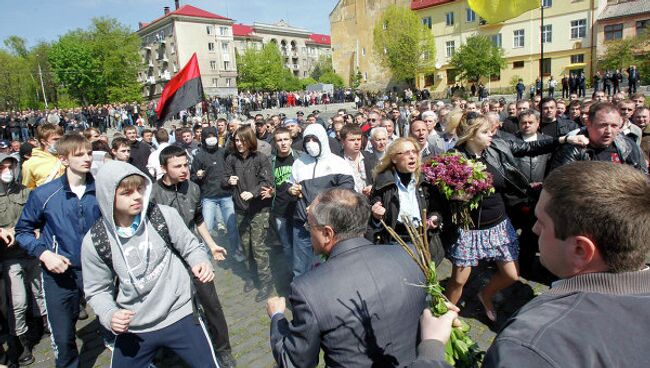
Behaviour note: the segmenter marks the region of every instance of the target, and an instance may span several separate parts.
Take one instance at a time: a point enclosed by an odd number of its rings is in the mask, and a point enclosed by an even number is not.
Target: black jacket
[[[547,167],[552,155],[551,153],[541,155],[533,156],[516,157],[515,159],[521,172],[523,173],[529,182],[543,182],[546,172]],[[537,137],[539,140],[550,139],[551,137],[540,133]],[[522,142],[524,141],[521,133],[516,133],[515,136],[518,142]]]
[[[232,187],[222,188],[221,183],[225,173],[225,157],[226,149],[215,147],[214,149],[208,148],[205,142],[206,132],[216,135],[216,129],[212,127],[204,128],[202,144],[196,153],[192,165],[192,181],[196,182],[200,187],[202,197],[223,197],[232,195]],[[196,173],[200,170],[204,170],[206,174],[201,178],[197,178]]]
[[[544,134],[553,138],[558,138],[567,134],[570,132],[579,128],[579,126],[573,121],[561,118],[557,118],[555,121],[550,123],[540,122],[540,126],[539,131]]]
[[[613,144],[617,151],[622,163],[630,165],[648,175],[648,165],[640,151],[639,147],[629,138],[620,133],[614,140]],[[572,162],[579,161],[590,161],[595,159],[593,147],[582,147],[570,145],[564,145],[552,157],[550,165],[550,170],[554,169]],[[582,134],[587,134],[586,131]]]
[[[150,177],[149,170],[148,172],[147,165],[149,156],[154,150],[152,146],[147,143],[143,141],[136,141],[131,144],[131,153],[129,162],[145,174]]]
[[[257,152],[252,152],[245,159],[238,153],[230,154],[225,161],[225,172],[220,186],[225,189],[233,188],[233,199],[236,211],[241,212],[257,213],[266,208],[270,208],[272,203],[272,198],[261,199],[261,193],[262,187],[274,187],[274,182],[270,159],[264,154]],[[248,192],[252,193],[254,197],[248,201],[244,201],[239,195],[243,192]],[[235,187],[231,186],[228,182],[229,176],[236,176],[240,179]]]
[[[395,181],[395,171],[391,170],[387,170],[379,174],[376,179],[370,197],[370,204],[373,205],[377,202],[381,202],[386,211],[383,218],[384,222],[394,230],[398,223],[398,217],[400,209],[399,196],[397,185]],[[420,210],[426,209],[426,218],[436,214],[444,224],[446,211],[442,207],[444,204],[436,188],[431,184],[420,177],[417,189],[417,197]],[[394,242],[388,232],[379,221],[376,220],[371,216],[367,238],[377,244],[386,244]],[[438,230],[429,230],[429,245],[433,260],[439,264],[444,256],[444,252]]]
[[[157,204],[166,205],[174,208],[178,211],[186,226],[191,229],[202,224],[204,221],[202,214],[201,197],[201,192],[198,185],[188,180],[171,186],[165,185],[161,177],[153,186],[151,196],[151,200]]]

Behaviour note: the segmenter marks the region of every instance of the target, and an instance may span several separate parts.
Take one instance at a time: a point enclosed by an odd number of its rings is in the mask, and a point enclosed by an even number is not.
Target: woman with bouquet
[[[371,241],[380,244],[386,244],[392,241],[390,236],[380,223],[381,219],[406,241],[410,241],[404,221],[404,216],[416,224],[422,223],[422,211],[426,209],[426,221],[429,232],[429,246],[432,257],[436,264],[440,263],[445,255],[438,233],[440,220],[439,209],[434,206],[441,201],[432,198],[432,194],[436,193],[434,185],[421,179],[421,171],[420,148],[415,138],[398,138],[388,147],[384,156],[374,170],[375,182],[370,197],[370,203],[372,207],[369,236]]]
[[[561,143],[586,144],[584,136],[565,137],[529,142],[513,142],[493,137],[490,122],[482,115],[471,112],[463,116],[457,130],[458,138],[456,149],[464,157],[484,164],[491,177],[494,190],[491,194],[482,197],[476,208],[470,211],[472,225],[467,228],[459,228],[459,237],[450,249],[450,258],[453,265],[452,274],[446,288],[446,295],[452,303],[457,304],[462,294],[463,288],[471,273],[471,268],[478,265],[480,260],[489,260],[496,261],[498,270],[477,297],[485,309],[486,316],[492,321],[496,321],[496,314],[491,300],[496,293],[517,281],[519,276],[517,261],[519,246],[517,235],[506,213],[507,202],[513,198],[526,198],[529,188],[529,184],[526,178],[517,168],[514,156],[537,155],[551,152]],[[460,200],[469,200],[466,198],[456,198]]]

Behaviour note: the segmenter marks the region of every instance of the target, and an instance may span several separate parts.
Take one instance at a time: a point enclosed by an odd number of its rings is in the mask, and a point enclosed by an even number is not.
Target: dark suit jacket
[[[293,320],[289,323],[283,314],[276,314],[271,320],[271,346],[274,356],[280,367],[315,367],[318,363],[320,348],[324,351],[326,365],[330,367],[369,367],[373,366],[390,367],[404,367],[415,361],[419,318],[426,305],[424,289],[413,285],[423,285],[425,281],[421,271],[403,249],[396,245],[374,245],[364,238],[354,238],[337,243],[333,249],[327,262],[295,279],[291,286],[290,302],[293,307]]]

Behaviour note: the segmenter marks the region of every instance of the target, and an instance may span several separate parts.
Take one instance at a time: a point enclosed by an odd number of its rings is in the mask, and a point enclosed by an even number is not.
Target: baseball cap
[[[304,112],[303,111],[299,111],[295,114],[298,115],[303,116],[304,114]]]
[[[6,140],[0,140],[0,149],[5,149],[10,147],[10,142]]]
[[[298,121],[294,119],[288,119],[283,122],[282,126],[285,127],[292,125],[299,125]]]
[[[320,114],[320,112],[317,108],[316,110],[312,111],[312,114]]]

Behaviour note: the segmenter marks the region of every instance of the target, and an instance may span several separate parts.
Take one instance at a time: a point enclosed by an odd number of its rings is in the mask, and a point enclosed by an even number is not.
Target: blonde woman
[[[492,321],[496,321],[497,316],[491,300],[495,294],[518,280],[519,274],[517,262],[519,247],[517,235],[506,213],[507,198],[526,198],[529,187],[527,179],[516,167],[514,156],[535,155],[552,152],[559,143],[585,144],[585,136],[553,138],[531,142],[510,142],[493,136],[490,122],[482,115],[471,112],[463,115],[457,129],[458,141],[455,149],[468,158],[477,160],[485,164],[488,172],[492,175],[495,193],[482,199],[478,208],[470,213],[475,227],[468,230],[459,229],[458,239],[450,248],[449,255],[453,265],[452,272],[445,294],[455,305],[459,301],[465,284],[470,276],[471,268],[478,265],[479,261],[486,260],[496,261],[498,269],[484,289],[477,296],[485,309],[486,316]]]
[[[404,216],[416,223],[426,222],[429,230],[430,248],[434,260],[438,265],[444,257],[444,251],[438,233],[440,218],[438,205],[440,201],[434,198],[435,188],[421,178],[420,147],[414,138],[398,138],[388,147],[384,156],[375,168],[375,181],[370,197],[370,203],[372,207],[372,214],[369,233],[374,243],[383,244],[394,242],[380,223],[381,219],[406,240],[410,240],[404,222]],[[422,212],[426,208],[426,219],[422,220]]]

